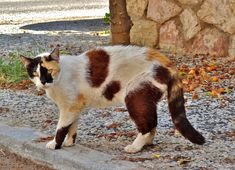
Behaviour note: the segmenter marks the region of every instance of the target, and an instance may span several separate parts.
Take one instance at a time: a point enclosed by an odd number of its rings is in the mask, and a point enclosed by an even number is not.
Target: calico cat
[[[124,148],[127,153],[135,153],[141,150],[144,145],[152,144],[156,130],[157,122],[156,104],[162,98],[164,94],[167,94],[169,109],[174,126],[182,135],[193,143],[201,145],[206,142],[204,137],[196,130],[192,126],[186,117],[182,84],[174,65],[169,59],[157,51],[146,47],[130,46],[109,46],[92,49],[78,56],[68,56],[60,55],[58,46],[50,53],[44,53],[39,55],[33,59],[27,57],[21,56],[22,61],[27,70],[30,79],[40,88],[45,89],[47,96],[56,103],[59,108],[60,112],[55,138],[46,145],[47,148],[54,149],[59,149],[63,146],[70,146],[74,145],[77,132],[77,119],[84,108],[91,107],[104,107],[121,103],[126,105],[130,117],[136,125],[139,133],[133,143]]]

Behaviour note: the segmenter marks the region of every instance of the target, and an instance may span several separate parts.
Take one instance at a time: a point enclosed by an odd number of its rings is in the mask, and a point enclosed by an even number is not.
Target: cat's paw
[[[68,147],[74,146],[75,145],[73,141],[73,138],[69,138],[68,140],[67,137],[63,145],[63,146]]]
[[[54,150],[55,148],[56,150],[56,144],[55,140],[53,140],[49,141],[46,145],[46,148]]]
[[[136,153],[140,151],[142,149],[140,148],[135,147],[137,146],[132,145],[128,145],[124,148],[125,152],[130,153]]]

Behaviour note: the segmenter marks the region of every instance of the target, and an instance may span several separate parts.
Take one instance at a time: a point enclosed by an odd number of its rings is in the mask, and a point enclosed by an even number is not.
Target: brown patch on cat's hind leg
[[[157,126],[157,118],[156,105],[162,96],[163,92],[158,88],[155,86],[150,82],[144,82],[139,85],[139,88],[129,92],[125,98],[125,103],[131,118],[135,123],[140,133],[145,134],[149,132],[155,127]]]
[[[149,82],[145,82],[141,84],[140,85],[139,89],[135,89],[135,90],[128,93],[125,99],[126,105],[131,118],[135,123],[138,129],[139,133],[136,138],[132,144],[125,147],[125,151],[129,153],[135,153],[140,151],[144,145],[148,145],[153,143],[152,142],[154,137],[157,124],[157,120],[156,105],[159,100],[162,96],[162,91]]]

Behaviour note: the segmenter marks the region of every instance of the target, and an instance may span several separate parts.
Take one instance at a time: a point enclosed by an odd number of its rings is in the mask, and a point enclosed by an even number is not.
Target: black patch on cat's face
[[[37,70],[38,65],[41,61],[41,57],[36,57],[38,58],[30,59],[29,58],[30,62],[26,67],[28,74],[30,78],[34,78],[36,76],[34,74]]]
[[[40,66],[40,80],[43,85],[45,85],[47,83],[52,83],[53,81],[53,79],[51,73],[49,73],[48,69],[44,67],[41,65]]]

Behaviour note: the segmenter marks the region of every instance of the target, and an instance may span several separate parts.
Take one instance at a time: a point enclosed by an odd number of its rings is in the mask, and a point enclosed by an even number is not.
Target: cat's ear
[[[58,62],[60,57],[60,53],[58,45],[51,53],[49,57],[51,57],[49,58]]]
[[[32,61],[32,59],[24,56],[22,55],[20,55],[20,59],[24,66],[27,67]]]

